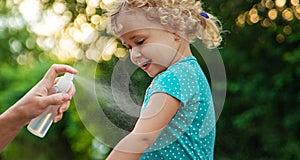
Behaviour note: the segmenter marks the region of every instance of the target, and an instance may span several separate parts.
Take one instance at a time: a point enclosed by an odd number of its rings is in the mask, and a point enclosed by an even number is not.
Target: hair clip
[[[210,18],[208,14],[207,13],[203,11],[203,12],[200,13],[201,16],[207,19]]]

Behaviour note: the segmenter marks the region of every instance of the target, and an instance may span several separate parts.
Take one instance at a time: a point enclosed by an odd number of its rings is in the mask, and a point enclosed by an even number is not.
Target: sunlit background
[[[261,23],[259,24],[264,27],[269,27],[277,31],[278,33],[276,37],[276,40],[280,43],[281,43],[285,41],[285,37],[293,33],[293,30],[299,30],[300,28],[299,23],[297,27],[293,28],[288,24],[294,21],[299,21],[300,19],[300,9],[299,0],[261,0],[261,2],[254,5],[253,6],[250,10],[240,14],[236,20],[236,25],[240,27],[244,27],[246,24],[253,25],[257,23]],[[281,29],[277,29],[277,26],[278,22],[283,23],[285,24],[283,28]]]
[[[35,39],[26,39],[26,48],[33,48],[36,43],[45,53],[40,55],[41,59],[43,58],[44,54],[53,54],[58,57],[61,61],[66,61],[79,60],[85,57],[98,62],[105,61],[109,61],[113,55],[117,57],[124,57],[126,53],[125,49],[112,37],[102,35],[102,31],[106,29],[107,23],[107,17],[100,11],[115,4],[111,0],[102,1],[98,0],[77,0],[77,4],[74,6],[68,6],[67,2],[63,0],[54,1],[49,7],[44,5],[50,2],[47,0],[7,0],[6,7],[11,10],[9,17],[0,17],[0,29],[8,28],[11,30],[17,30],[26,26],[26,28],[30,33],[34,34]],[[18,63],[23,64],[30,63],[31,56],[29,52],[25,52],[17,57]],[[19,52],[23,49],[21,43],[16,39],[12,39],[10,42],[11,48],[13,52]],[[76,12],[72,12],[75,8]]]
[[[30,38],[26,40],[26,48],[32,48],[36,44],[47,54],[53,54],[63,61],[68,61],[85,57],[98,62],[105,61],[109,61],[114,54],[117,57],[124,57],[126,53],[125,49],[114,39],[108,36],[105,36],[101,33],[106,29],[107,23],[107,17],[103,13],[104,10],[114,6],[114,0],[77,0],[76,6],[68,6],[67,2],[63,0],[56,0],[49,6],[45,6],[50,0],[8,0],[6,4],[10,11],[10,17],[0,17],[0,30],[7,27],[13,30],[17,30],[26,26],[28,31],[36,36],[36,40]],[[279,43],[283,42],[286,36],[292,34],[294,30],[300,28],[292,28],[289,23],[300,20],[300,9],[299,0],[261,0],[261,2],[254,5],[250,10],[240,14],[236,20],[236,25],[240,27],[247,25],[253,25],[258,23],[262,26],[272,28],[278,32],[276,39]],[[23,64],[27,63],[31,60],[30,52],[25,52],[17,57],[18,63]],[[13,52],[20,52],[23,48],[18,40],[12,39],[10,42],[11,48]],[[276,27],[277,21],[286,24],[280,31]],[[75,8],[76,12],[72,12]]]

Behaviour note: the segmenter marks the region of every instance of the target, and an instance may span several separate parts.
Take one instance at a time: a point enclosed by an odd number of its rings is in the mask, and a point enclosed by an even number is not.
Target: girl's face
[[[146,72],[150,77],[154,77],[161,72],[165,70],[171,65],[179,60],[180,56],[178,50],[180,46],[179,37],[175,34],[165,30],[160,29],[156,29],[150,28],[152,29],[142,29],[131,31],[127,33],[120,36],[120,39],[125,46],[130,50],[131,61]]]
[[[171,65],[179,60],[181,56],[178,51],[181,46],[181,38],[176,34],[171,31],[169,31],[157,21],[149,20],[148,19],[145,13],[145,9],[137,8],[128,11],[120,12],[115,18],[115,23],[120,29],[117,34],[118,37],[126,47],[130,50],[131,58],[132,62],[138,66],[146,72],[150,77],[154,77],[161,72],[165,70]]]

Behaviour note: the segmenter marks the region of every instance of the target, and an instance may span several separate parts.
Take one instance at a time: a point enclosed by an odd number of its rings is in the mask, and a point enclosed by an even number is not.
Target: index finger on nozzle
[[[47,86],[52,86],[52,85],[55,81],[56,77],[60,74],[68,72],[69,73],[73,74],[77,74],[77,70],[72,67],[68,65],[58,64],[53,64],[50,68],[45,75],[43,79],[45,82]]]
[[[60,64],[53,64],[49,70],[50,72],[52,68],[52,70],[56,73],[56,75],[63,73],[64,73],[68,72],[72,74],[76,74],[77,72],[77,70],[72,67],[68,65]]]

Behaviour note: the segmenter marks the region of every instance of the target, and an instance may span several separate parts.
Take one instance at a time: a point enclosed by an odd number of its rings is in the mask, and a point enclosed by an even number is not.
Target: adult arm
[[[138,120],[132,132],[120,141],[110,154],[106,160],[117,160],[121,159],[126,160],[135,160],[139,159],[144,152],[153,144],[160,134],[161,132],[171,120],[181,105],[180,101],[173,97],[167,94],[163,93],[155,93],[150,97],[149,104],[143,112],[141,116]]]
[[[71,67],[66,65],[52,65],[45,75],[42,80],[33,87],[27,94],[11,107],[2,114],[0,116],[0,153],[6,145],[10,143],[24,126],[30,122],[30,120],[36,117],[45,111],[48,106],[55,105],[60,105],[59,110],[58,108],[58,113],[54,119],[54,123],[58,121],[62,118],[62,113],[67,110],[69,106],[69,102],[71,98],[75,92],[74,86],[72,86],[68,93],[60,93],[49,95],[48,96],[48,92],[55,83],[57,76],[62,73],[68,72],[74,74],[78,72]]]

